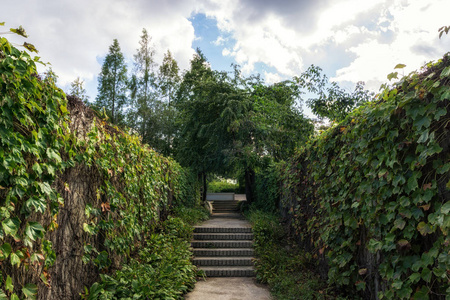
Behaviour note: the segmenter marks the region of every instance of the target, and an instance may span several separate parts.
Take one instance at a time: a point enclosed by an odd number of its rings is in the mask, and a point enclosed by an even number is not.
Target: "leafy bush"
[[[279,194],[280,169],[282,169],[283,162],[275,163],[271,162],[267,163],[257,170],[256,174],[255,187],[255,192],[256,198],[253,204],[255,208],[265,211],[270,212],[274,212],[278,210]]]
[[[420,72],[415,72],[403,78],[392,87],[386,87],[376,102],[370,103],[356,110],[343,121],[325,132],[300,150],[284,173],[284,184],[281,192],[288,218],[302,246],[320,257],[325,254],[329,266],[328,273],[329,282],[335,284],[353,297],[393,299],[443,299],[450,294],[449,276],[450,262],[450,191],[449,121],[450,87],[450,57],[447,55],[436,63],[430,63]],[[395,72],[388,77],[398,76]]]
[[[287,242],[286,235],[277,215],[252,209],[247,214],[247,216],[252,224],[254,237],[254,245],[257,257],[255,264],[258,280],[264,283],[268,283],[271,289],[272,294],[278,299],[331,299],[325,289],[326,285],[313,270],[314,264],[311,255],[291,246]]]
[[[215,180],[208,183],[208,189],[207,189],[209,193],[218,193],[222,192],[224,193],[228,192],[233,193],[237,193],[239,192],[239,188],[238,184],[228,182],[228,181],[218,179],[220,180]]]
[[[202,221],[209,219],[209,211],[202,207],[199,207],[195,208],[179,206],[174,208],[174,215],[180,218],[186,223],[190,225],[194,225]]]
[[[110,267],[128,258],[149,241],[155,245],[152,228],[167,218],[174,196],[179,204],[195,202],[197,191],[188,170],[182,169],[178,163],[157,153],[147,145],[141,143],[139,136],[133,135],[112,126],[98,117],[77,98],[67,96],[56,86],[52,76],[42,79],[37,74],[36,63],[40,63],[38,56],[33,58],[29,54],[14,47],[6,38],[0,37],[0,204],[0,240],[0,298],[36,297],[38,291],[48,299],[58,299],[79,293],[82,286],[92,284],[100,272],[108,272]],[[10,30],[26,37],[22,27]],[[189,231],[180,225],[180,232],[188,237]],[[26,49],[36,51],[32,45],[24,43]],[[72,270],[71,278],[67,279],[67,269]],[[143,251],[142,260],[148,255]],[[51,267],[59,264],[65,267]]]
[[[182,299],[182,295],[193,287],[197,273],[197,268],[191,263],[192,253],[190,250],[190,240],[192,236],[193,227],[184,222],[181,218],[175,218],[169,217],[168,220],[162,223],[159,232],[151,234],[135,258],[131,258],[130,262],[124,264],[122,268],[110,276],[102,274],[100,283],[95,283],[82,297],[86,299]]]

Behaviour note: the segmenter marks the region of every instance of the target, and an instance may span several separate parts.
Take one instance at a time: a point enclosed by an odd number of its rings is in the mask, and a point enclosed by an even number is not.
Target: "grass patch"
[[[255,264],[257,274],[257,278],[260,282],[268,284],[274,297],[281,300],[288,299],[333,299],[334,297],[329,295],[327,291],[327,284],[313,271],[315,263],[308,253],[304,252],[287,242],[287,238],[277,215],[256,210],[251,210],[246,214],[252,224],[254,236],[254,245],[257,257]]]
[[[147,238],[135,255],[129,259],[127,263],[123,264],[122,268],[111,275],[101,274],[101,281],[93,284],[82,296],[83,299],[178,299],[183,299],[183,295],[194,287],[198,273],[197,267],[192,264],[192,253],[189,248],[193,232],[193,225],[209,218],[208,212],[202,208],[177,208],[172,216],[158,226]]]
[[[224,179],[217,179],[208,183],[208,188],[207,186],[208,193],[228,193],[226,192],[233,193],[239,193],[239,185],[234,183],[229,182]]]

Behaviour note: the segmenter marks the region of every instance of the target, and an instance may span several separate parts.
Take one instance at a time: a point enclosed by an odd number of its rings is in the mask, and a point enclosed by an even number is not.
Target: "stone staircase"
[[[210,201],[212,202],[213,209],[213,213],[235,213],[239,212],[239,202],[241,201],[235,200],[218,200],[214,201]]]
[[[192,245],[194,253],[194,264],[204,271],[207,277],[250,277],[255,276],[253,264],[253,236],[251,228],[248,222],[242,218],[242,214],[238,213],[239,201],[228,201],[222,200],[213,202],[213,213],[211,219],[200,225],[195,227]]]

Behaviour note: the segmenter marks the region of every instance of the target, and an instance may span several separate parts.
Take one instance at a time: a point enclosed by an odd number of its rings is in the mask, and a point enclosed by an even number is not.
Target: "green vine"
[[[59,259],[52,246],[50,232],[59,230],[58,212],[64,204],[63,193],[70,195],[72,186],[62,178],[73,168],[78,168],[95,175],[100,180],[93,199],[85,199],[84,215],[86,222],[81,224],[84,236],[75,236],[83,246],[82,261],[98,273],[109,274],[113,262],[120,263],[133,257],[140,247],[151,241],[153,232],[169,215],[172,203],[196,203],[196,181],[187,170],[182,169],[178,163],[159,154],[149,147],[141,143],[140,137],[130,134],[111,126],[83,105],[83,109],[91,116],[82,121],[88,123],[80,132],[70,131],[78,117],[70,115],[68,103],[77,106],[78,100],[72,99],[68,102],[63,91],[57,88],[51,76],[41,79],[37,72],[36,63],[41,63],[38,57],[33,58],[25,51],[21,51],[15,47],[4,37],[0,37],[0,219],[2,226],[0,230],[0,299],[37,298],[38,286],[46,285],[50,289],[57,279],[49,278],[52,265]],[[21,27],[10,32],[26,37],[25,31]],[[35,49],[25,42],[24,47],[30,51]]]
[[[283,176],[284,188],[282,197],[286,208],[290,211],[290,220],[302,244],[307,248],[313,246],[316,257],[328,261],[328,280],[350,294],[358,294],[366,298],[395,299],[441,299],[450,294],[450,238],[448,234],[450,227],[450,168],[449,141],[450,57],[447,53],[439,62],[428,64],[420,71],[403,78],[391,88],[386,87],[376,101],[359,108],[344,120],[315,139],[301,150]]]
[[[61,149],[70,150],[70,143],[66,143],[68,129],[67,124],[67,112],[65,96],[50,78],[42,79],[37,75],[36,63],[41,63],[38,57],[32,57],[25,51],[18,50],[5,37],[0,37],[0,162],[0,197],[1,201],[0,214],[1,227],[0,232],[1,245],[0,250],[0,260],[4,271],[8,268],[17,270],[21,267],[39,273],[42,281],[47,284],[47,269],[54,263],[54,253],[51,246],[51,242],[45,239],[46,232],[54,230],[57,226],[55,222],[60,207],[64,201],[52,187],[59,172],[72,164],[70,159],[63,161],[60,154]],[[18,299],[17,291],[21,291],[24,296],[34,298],[37,292],[37,284],[24,282],[23,278],[12,278],[10,274],[1,273],[0,278],[1,285],[0,298]],[[10,31],[26,37],[25,31],[21,28]]]

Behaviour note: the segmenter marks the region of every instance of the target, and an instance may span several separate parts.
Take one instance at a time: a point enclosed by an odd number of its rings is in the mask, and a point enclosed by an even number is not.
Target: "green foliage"
[[[71,84],[71,88],[69,94],[80,99],[81,100],[86,104],[88,104],[89,98],[89,96],[87,96],[86,91],[84,88],[84,81],[79,78],[81,77],[77,77]]]
[[[123,109],[127,101],[127,69],[124,57],[117,39],[113,39],[113,43],[109,48],[109,52],[105,58],[98,80],[98,94],[96,98],[95,105],[100,109],[105,110],[107,115],[110,119],[111,123],[116,124],[122,124],[124,119]]]
[[[271,161],[268,161],[258,169],[256,176],[255,188],[256,200],[253,207],[266,212],[276,212],[279,208],[279,183],[281,175],[280,171],[286,163],[283,162],[275,163]]]
[[[327,118],[332,121],[341,121],[354,109],[364,103],[371,100],[374,96],[373,94],[364,89],[364,82],[358,82],[354,91],[350,93],[339,87],[336,82],[330,82],[326,75],[321,75],[322,69],[319,67],[312,65],[299,77],[294,78],[300,88],[304,88],[310,93],[314,94],[317,97],[308,99],[308,105],[316,116],[323,118]]]
[[[305,142],[313,130],[313,126],[303,115],[296,103],[299,96],[299,89],[295,83],[288,81],[268,86],[264,85],[258,77],[243,77],[237,65],[231,75],[224,72],[212,71],[203,54],[199,51],[191,62],[191,69],[185,73],[176,100],[176,106],[179,112],[180,120],[180,133],[176,141],[177,158],[182,165],[189,166],[201,173],[209,172],[220,175],[235,174],[245,177],[247,190],[247,199],[250,203],[253,199],[254,179],[254,173],[265,157],[270,156],[276,161],[287,158],[294,153],[295,148]]]
[[[443,27],[439,28],[438,33],[439,31],[439,38],[441,38],[444,33],[447,34],[448,34],[449,30],[450,30],[450,26],[441,26]]]
[[[209,219],[209,211],[202,207],[194,207],[196,208],[190,207],[179,206],[174,208],[174,216],[178,217],[183,220],[186,224],[193,225],[197,224],[208,219]]]
[[[331,297],[325,290],[326,285],[313,270],[314,264],[311,255],[291,246],[287,243],[286,234],[281,224],[277,215],[252,209],[248,214],[249,219],[252,224],[254,239],[254,245],[257,257],[255,264],[258,280],[269,285],[272,293],[277,299],[330,299]]]
[[[208,182],[208,192],[211,193],[218,193],[225,192],[238,193],[239,191],[239,185],[236,183],[229,182],[225,179],[219,178]]]
[[[36,63],[41,63],[38,57],[31,57],[27,52],[18,50],[5,37],[0,37],[0,196],[1,201],[0,218],[2,226],[0,230],[1,246],[1,259],[2,270],[22,267],[31,268],[44,264],[41,273],[53,264],[51,247],[46,247],[46,242],[43,238],[46,232],[53,230],[53,223],[64,200],[52,187],[58,173],[73,164],[72,155],[63,161],[61,157],[60,150],[70,153],[72,146],[67,139],[68,135],[66,102],[64,93],[57,87],[51,77],[41,80],[37,73]],[[8,278],[0,284],[4,294],[13,298],[18,294],[33,298],[36,293],[36,287],[30,283],[13,284],[9,275],[2,272],[1,278]],[[50,217],[42,224],[36,222],[35,217],[45,215]],[[23,36],[27,36],[21,27],[11,31]]]
[[[139,250],[137,255],[111,276],[101,274],[101,281],[95,284],[83,295],[83,299],[183,299],[182,295],[194,286],[197,270],[191,261],[192,253],[189,248],[192,236],[193,228],[188,222],[196,222],[204,219],[207,215],[204,210],[180,208],[176,213],[182,217],[170,218],[160,225],[158,230],[149,237]],[[187,216],[187,223],[182,219]]]
[[[77,139],[77,135],[69,130],[70,121],[66,98],[63,92],[55,86],[54,76],[48,76],[43,80],[37,75],[36,64],[40,58],[31,58],[29,54],[14,47],[2,36],[0,42],[0,161],[0,235],[1,239],[0,252],[1,272],[0,281],[0,295],[14,299],[21,297],[34,298],[37,292],[36,282],[32,283],[11,276],[23,272],[40,271],[37,277],[50,287],[52,283],[46,276],[57,257],[47,233],[57,229],[58,212],[64,201],[58,193],[61,188],[70,193],[70,185],[61,182],[62,188],[55,184],[61,173],[76,165],[86,166],[100,178],[101,184],[96,191],[96,199],[86,199],[85,215],[87,220],[82,226],[86,234],[78,241],[84,245],[83,262],[92,265],[94,270],[107,273],[113,259],[119,255],[126,259],[148,242],[154,249],[164,251],[164,242],[182,234],[185,239],[192,233],[182,222],[171,221],[166,224],[171,231],[169,237],[156,237],[153,231],[161,221],[167,218],[174,196],[177,204],[189,203],[194,206],[198,198],[197,186],[191,172],[183,169],[174,161],[164,157],[140,142],[140,137],[123,132],[94,116],[83,120],[87,124],[86,134]],[[175,244],[172,260],[189,259],[187,242]],[[179,275],[176,285],[181,289],[187,275],[190,279],[193,271],[187,264]],[[94,235],[101,236],[100,250],[86,241]],[[143,253],[142,257],[149,260],[153,252]],[[170,270],[170,264],[163,268]]]
[[[304,248],[313,248],[313,253],[326,255],[329,266],[328,274],[329,282],[335,284],[354,297],[373,295],[385,299],[415,299],[442,298],[450,293],[449,279],[450,217],[448,213],[450,171],[449,140],[449,79],[450,61],[448,54],[436,63],[430,63],[420,72],[415,72],[403,78],[392,88],[385,88],[380,95],[377,102],[367,104],[357,109],[341,122],[328,130],[301,149],[284,172],[282,192],[284,206],[290,213],[290,221]]]

